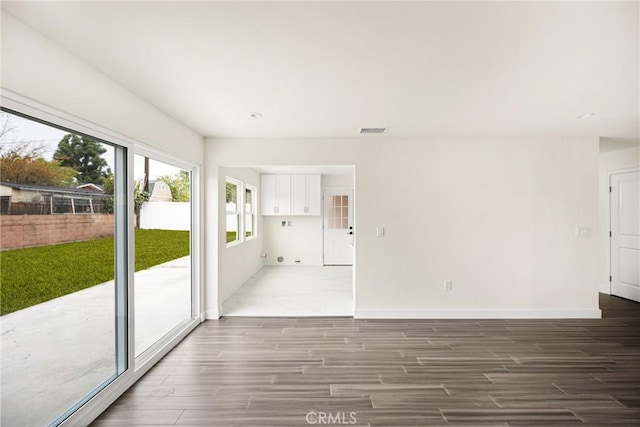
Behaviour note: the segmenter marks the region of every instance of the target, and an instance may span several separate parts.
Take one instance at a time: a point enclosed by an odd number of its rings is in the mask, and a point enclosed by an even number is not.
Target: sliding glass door
[[[0,279],[1,285],[0,426],[87,425],[199,323],[199,285],[198,190],[198,168],[147,149],[139,143],[16,94],[3,93],[0,117]],[[134,149],[144,155],[134,157]]]
[[[134,280],[135,300],[135,357],[144,360],[169,336],[170,332],[192,319],[192,261],[191,256],[192,232],[191,171],[148,156],[134,155],[135,178],[134,191],[136,204],[135,253],[135,267],[136,271]]]
[[[49,124],[9,111],[1,111],[0,116],[0,220],[2,228],[0,277],[1,283],[1,425],[13,426],[56,425],[127,370],[127,237],[128,223],[127,148],[81,133]]]

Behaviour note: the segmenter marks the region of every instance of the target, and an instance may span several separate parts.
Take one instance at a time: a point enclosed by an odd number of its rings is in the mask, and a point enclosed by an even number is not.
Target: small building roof
[[[76,188],[62,187],[57,187],[40,185],[28,184],[13,183],[7,182],[0,182],[0,186],[7,187],[20,190],[35,191],[46,193],[59,193],[70,194],[88,196],[94,196],[98,195],[95,189]]]

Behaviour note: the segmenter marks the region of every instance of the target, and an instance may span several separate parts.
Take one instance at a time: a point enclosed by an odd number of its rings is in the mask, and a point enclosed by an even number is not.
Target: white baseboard
[[[611,294],[610,289],[610,282],[606,282],[608,283],[601,283],[599,287],[599,292],[605,294],[609,295]]]
[[[356,309],[354,313],[354,318],[361,319],[556,319],[601,318],[601,310],[597,309],[486,309],[402,309],[398,310],[388,309]]]
[[[209,320],[216,320],[220,318],[221,316],[221,314],[219,310],[217,309],[210,309],[205,311],[205,318]]]

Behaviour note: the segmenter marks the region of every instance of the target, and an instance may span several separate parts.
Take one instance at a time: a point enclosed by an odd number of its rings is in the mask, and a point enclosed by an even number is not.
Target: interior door
[[[611,293],[615,295],[640,302],[640,170],[631,172],[612,174],[610,178],[611,191],[610,204],[611,232]]]
[[[328,189],[323,191],[323,217],[324,249],[324,265],[353,265],[354,241],[353,216],[353,189]]]

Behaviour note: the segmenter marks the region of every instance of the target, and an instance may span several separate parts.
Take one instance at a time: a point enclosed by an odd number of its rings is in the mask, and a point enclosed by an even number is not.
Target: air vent
[[[384,127],[382,128],[361,128],[359,132],[361,134],[384,134],[387,130],[388,129]]]

